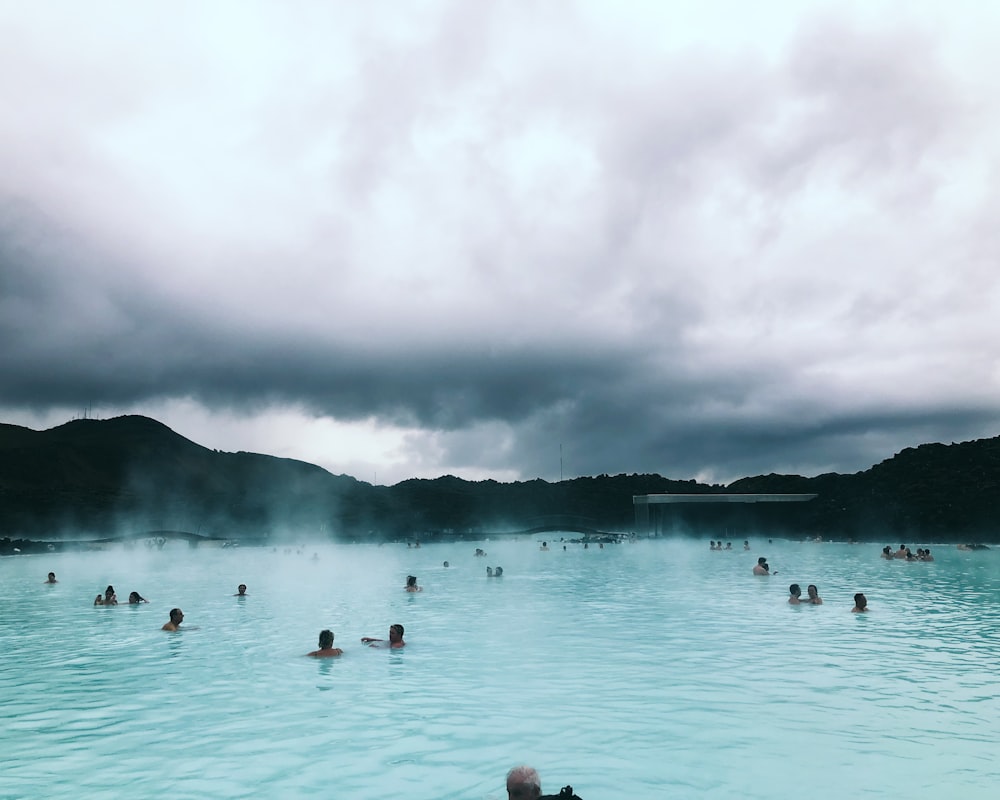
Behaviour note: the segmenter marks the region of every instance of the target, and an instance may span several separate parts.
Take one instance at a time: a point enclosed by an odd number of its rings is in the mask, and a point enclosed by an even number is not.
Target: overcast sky
[[[1000,6],[977,2],[467,2],[0,2],[0,421],[43,429],[82,415],[146,414],[204,446],[298,458],[379,484],[446,474],[500,481],[641,472],[724,483],[749,474],[861,471],[909,446],[996,436],[1000,429]]]

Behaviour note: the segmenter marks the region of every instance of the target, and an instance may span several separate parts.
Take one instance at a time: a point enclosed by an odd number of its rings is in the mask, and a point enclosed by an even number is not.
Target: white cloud
[[[776,468],[857,470],[922,436],[944,440],[994,434],[1000,417],[996,309],[998,131],[994,10],[966,2],[945,13],[934,3],[625,3],[517,4],[484,7],[441,1],[391,9],[377,4],[176,4],[171,7],[2,4],[6,39],[0,100],[12,113],[0,133],[0,332],[0,404],[9,420],[51,420],[84,403],[120,410],[161,409],[177,432],[220,449],[254,449],[302,458],[369,480],[371,475],[550,476],[555,440],[575,442],[577,473],[632,471],[731,476]]]

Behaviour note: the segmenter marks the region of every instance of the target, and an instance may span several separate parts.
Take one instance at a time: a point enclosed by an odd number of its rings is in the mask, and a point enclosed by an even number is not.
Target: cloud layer
[[[1000,17],[972,6],[942,20],[931,5],[884,3],[790,12],[777,2],[746,11],[736,4],[628,4],[611,16],[603,4],[471,4],[439,2],[388,11],[375,4],[177,4],[161,9],[66,6],[57,13],[14,5],[3,13],[5,41],[0,99],[11,110],[0,138],[0,419],[32,424],[80,410],[150,413],[191,438],[221,449],[260,449],[385,482],[449,472],[469,477],[556,478],[560,448],[566,475],[639,472],[727,481],[745,474],[860,470],[908,445],[996,435],[1000,430],[997,261],[998,63],[988,36]]]

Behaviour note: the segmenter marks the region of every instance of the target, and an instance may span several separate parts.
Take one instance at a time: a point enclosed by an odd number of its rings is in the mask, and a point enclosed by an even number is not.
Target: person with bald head
[[[528,766],[521,765],[513,768],[507,773],[506,786],[508,794],[508,800],[538,800],[541,796],[540,778],[536,770]]]

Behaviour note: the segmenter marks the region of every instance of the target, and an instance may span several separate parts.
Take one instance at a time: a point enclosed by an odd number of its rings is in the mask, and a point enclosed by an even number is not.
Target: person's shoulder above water
[[[332,631],[325,629],[319,635],[318,649],[307,654],[309,657],[331,657],[343,655],[343,651],[339,648],[333,647],[334,635]]]
[[[386,646],[392,649],[398,649],[404,647],[405,643],[403,639],[404,629],[401,624],[392,624],[389,629],[389,635],[388,642],[382,639],[370,637],[362,637],[361,642],[367,644],[372,647],[381,647]]]
[[[169,612],[170,620],[162,626],[161,630],[168,631],[176,631],[180,630],[180,626],[184,618],[183,612],[178,608],[174,608]]]
[[[855,605],[851,610],[852,613],[866,613],[871,610],[867,606],[867,597],[862,593],[856,593],[854,596]]]

